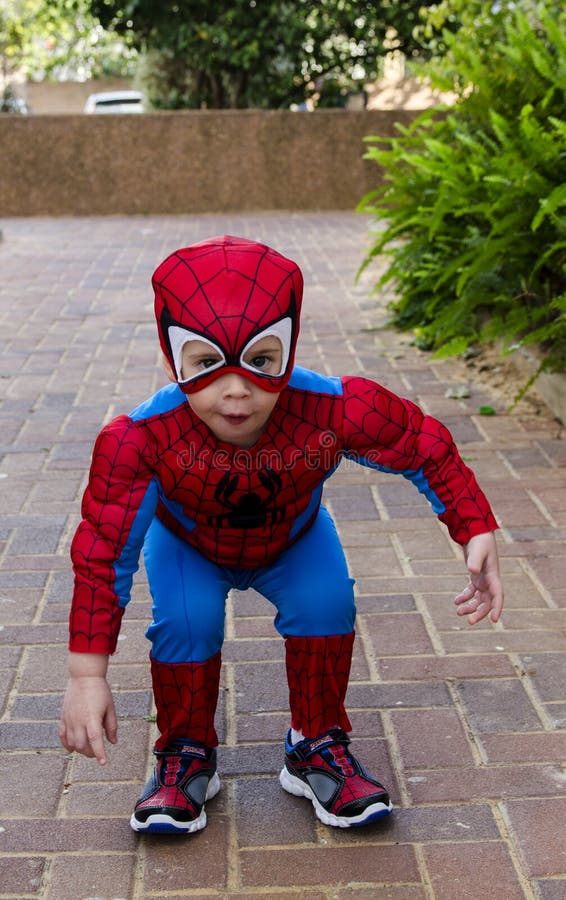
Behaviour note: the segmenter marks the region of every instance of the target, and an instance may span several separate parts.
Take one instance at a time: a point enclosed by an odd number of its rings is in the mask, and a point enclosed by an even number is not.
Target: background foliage
[[[165,108],[288,107],[292,102],[300,103],[316,90],[328,93],[332,87],[346,90],[376,77],[381,59],[385,53],[384,41],[388,28],[395,27],[397,46],[409,55],[426,52],[420,39],[413,34],[423,0],[386,0],[380,3],[364,0],[256,0],[163,0],[158,5],[152,0],[92,0],[90,7],[105,28],[129,36],[144,57],[143,74],[144,85],[154,105]]]
[[[135,71],[136,53],[128,37],[109,33],[92,14],[88,0],[0,0],[0,65],[4,83],[9,85],[11,78],[24,76],[32,79],[81,80],[109,75],[132,77]]]
[[[378,286],[391,283],[395,294],[392,309],[394,322],[402,328],[413,328],[422,347],[434,349],[439,356],[462,352],[473,343],[503,338],[507,347],[536,342],[544,348],[544,366],[564,370],[566,363],[566,124],[564,120],[566,85],[566,11],[554,2],[500,2],[496,7],[475,1],[447,0],[430,12],[421,32],[442,54],[425,67],[438,87],[454,89],[458,100],[453,107],[428,111],[393,139],[369,138],[371,146],[367,154],[385,171],[385,184],[362,200],[360,210],[375,215],[375,239],[364,266],[375,256],[385,253],[390,262]],[[443,30],[443,23],[456,14],[462,26],[454,31]]]

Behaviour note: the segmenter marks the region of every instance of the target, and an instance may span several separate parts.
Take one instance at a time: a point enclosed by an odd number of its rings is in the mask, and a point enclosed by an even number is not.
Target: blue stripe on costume
[[[145,535],[154,516],[158,499],[158,486],[155,477],[150,483],[137,512],[126,542],[119,557],[114,564],[114,591],[118,598],[118,606],[124,608],[130,599],[133,576],[139,567],[139,558]]]
[[[345,457],[351,459],[360,464],[389,474],[401,475],[413,483],[417,487],[418,491],[426,497],[435,513],[439,516],[446,511],[446,506],[431,487],[424,473],[423,466],[417,470],[408,470],[402,471],[383,466],[358,455],[345,453]]]
[[[289,387],[301,390],[309,391],[315,393],[321,393],[333,395],[342,395],[343,391],[342,383],[340,378],[332,376],[326,376],[317,372],[297,366],[293,370],[289,383]]]
[[[289,534],[290,539],[294,538],[308,522],[310,518],[314,515],[320,504],[322,494],[323,486],[321,483],[312,493],[307,507],[295,520]]]
[[[184,512],[182,504],[165,497],[161,494],[160,498],[163,504],[180,524],[188,531],[192,531],[196,526],[196,522],[188,517]]]
[[[185,396],[177,384],[169,384],[138,406],[129,414],[129,418],[133,421],[138,421],[169,412],[187,402]]]

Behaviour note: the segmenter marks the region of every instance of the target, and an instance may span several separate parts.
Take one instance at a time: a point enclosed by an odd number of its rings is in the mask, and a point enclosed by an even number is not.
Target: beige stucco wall
[[[29,82],[22,86],[20,94],[24,95],[32,114],[42,115],[47,114],[82,113],[86,100],[90,93],[115,90],[132,89],[132,84],[124,79],[114,78],[108,78],[81,82],[66,81],[62,82],[43,81],[39,82]]]
[[[377,165],[362,159],[365,149],[363,135],[393,135],[396,121],[408,123],[416,113],[390,110],[354,112],[322,110],[311,113],[248,110],[244,111],[194,111],[149,113],[142,115],[66,115],[16,116],[0,115],[0,216],[179,213],[279,209],[350,209],[380,181]]]

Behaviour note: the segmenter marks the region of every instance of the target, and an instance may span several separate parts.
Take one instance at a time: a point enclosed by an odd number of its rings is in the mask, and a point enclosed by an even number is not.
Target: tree
[[[263,0],[217,0],[212,4],[203,0],[164,0],[158,4],[151,0],[91,0],[91,10],[105,28],[130,36],[146,58],[144,75],[150,97],[157,105],[170,108],[193,107],[279,107],[302,101],[314,87],[334,77],[347,89],[377,77],[387,31],[395,27],[399,49],[410,54],[421,52],[423,47],[412,36],[420,8],[424,5],[420,0],[388,0],[380,4],[366,0]]]
[[[0,16],[0,50],[3,81],[5,86],[17,78],[79,80],[106,75],[132,76],[136,52],[128,45],[128,36],[118,37],[105,31],[91,12],[88,0],[50,0],[49,4],[41,0],[3,0]]]

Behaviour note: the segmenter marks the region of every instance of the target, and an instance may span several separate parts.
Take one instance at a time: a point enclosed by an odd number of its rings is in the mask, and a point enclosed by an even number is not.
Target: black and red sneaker
[[[205,801],[215,796],[220,788],[220,782],[216,769],[216,751],[197,742],[179,739],[164,751],[154,751],[157,761],[153,772],[136,805],[130,821],[133,830],[153,833],[162,832],[168,833],[195,832],[205,827],[207,819],[204,806]]]
[[[288,732],[285,748],[286,762],[280,774],[280,783],[285,790],[297,796],[303,796],[311,800],[317,816],[324,824],[339,827],[359,826],[372,822],[390,813],[393,808],[385,788],[369,774],[348,749],[349,739],[343,729],[335,728],[314,739],[305,739],[293,746]]]

